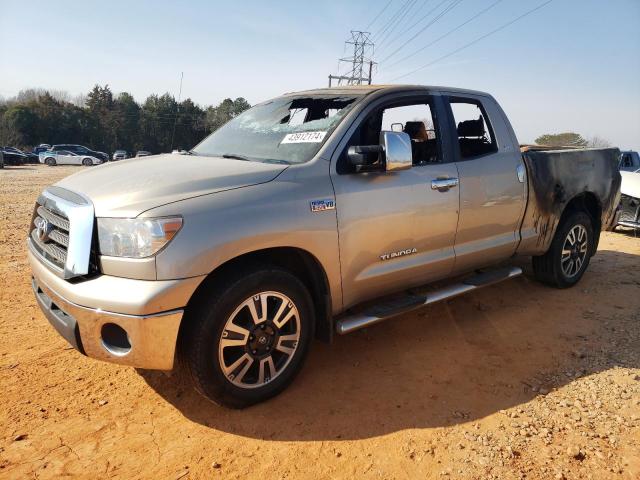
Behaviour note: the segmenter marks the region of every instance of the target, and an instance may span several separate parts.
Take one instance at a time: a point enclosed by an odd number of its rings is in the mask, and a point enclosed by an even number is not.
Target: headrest
[[[458,137],[482,137],[485,135],[484,120],[481,114],[477,120],[469,120],[458,123],[457,129]]]
[[[418,134],[424,127],[424,123],[419,121],[407,121],[405,124],[404,129],[404,133],[407,133],[411,138],[415,138]]]

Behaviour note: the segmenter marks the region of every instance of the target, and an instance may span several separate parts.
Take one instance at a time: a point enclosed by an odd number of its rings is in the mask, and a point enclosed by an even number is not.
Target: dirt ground
[[[269,402],[239,412],[218,408],[163,373],[142,371],[91,360],[74,351],[54,331],[34,303],[25,251],[26,231],[36,196],[45,186],[80,169],[76,167],[23,166],[0,170],[0,478],[151,478],[155,479],[234,478],[353,478],[640,479],[640,239],[630,231],[602,234],[599,251],[580,285],[564,292],[537,284],[530,274],[338,339],[331,345],[315,343],[303,372],[286,392]]]

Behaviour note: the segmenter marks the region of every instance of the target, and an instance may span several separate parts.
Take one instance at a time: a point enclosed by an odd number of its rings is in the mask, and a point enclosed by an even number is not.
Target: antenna
[[[349,71],[344,75],[336,74],[338,75],[329,75],[329,87],[332,86],[333,80],[337,81],[336,85],[352,85],[371,84],[372,80],[372,70],[375,63],[372,59],[375,44],[371,41],[370,32],[358,31],[351,31],[351,38],[345,42],[345,48],[348,44],[353,46],[353,56],[342,58],[339,61],[338,69],[340,72],[340,66],[344,64],[348,65]],[[364,76],[365,72],[365,65],[368,65],[368,76]]]
[[[177,120],[178,115],[180,106],[183,81],[183,72],[181,72],[181,75],[179,91],[178,100],[176,108],[176,116],[175,114],[173,129],[171,141],[171,145],[170,149],[172,153],[173,147],[175,135]]]

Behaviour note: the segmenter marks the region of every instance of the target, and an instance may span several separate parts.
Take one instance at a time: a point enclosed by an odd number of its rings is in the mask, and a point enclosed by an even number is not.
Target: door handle
[[[447,191],[451,188],[458,186],[459,182],[459,178],[439,178],[431,181],[431,190],[437,190],[443,192]]]

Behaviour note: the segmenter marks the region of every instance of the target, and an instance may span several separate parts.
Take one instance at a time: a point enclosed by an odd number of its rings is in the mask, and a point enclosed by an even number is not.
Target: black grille
[[[69,220],[65,215],[60,212],[55,212],[40,204],[36,204],[30,229],[31,229],[30,237],[36,250],[46,259],[63,270],[66,261],[69,242]]]

